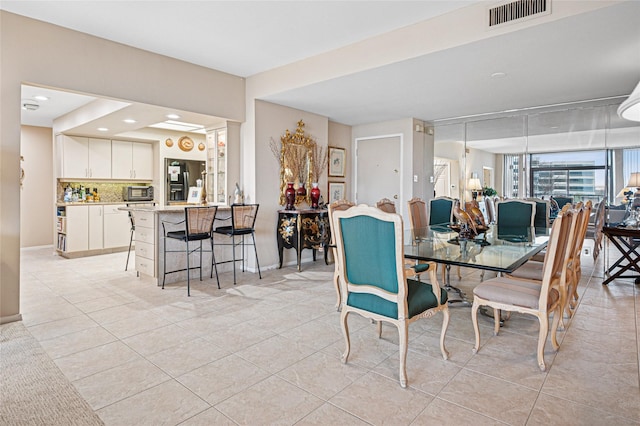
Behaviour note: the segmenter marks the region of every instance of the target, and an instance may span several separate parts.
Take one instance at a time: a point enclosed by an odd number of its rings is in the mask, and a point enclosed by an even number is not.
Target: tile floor
[[[557,424],[640,424],[639,348],[640,334],[640,287],[625,279],[602,287],[602,264],[594,265],[585,256],[580,305],[566,332],[559,333],[561,348],[556,355],[548,341],[545,354],[548,370],[541,373],[535,361],[537,321],[517,314],[493,337],[491,320],[481,316],[482,347],[477,354],[471,353],[474,339],[469,308],[453,308],[446,343],[451,356],[447,362],[441,358],[438,345],[441,316],[412,324],[409,339],[408,370],[409,387],[403,390],[398,384],[397,331],[385,325],[381,341],[368,321],[353,315],[348,318],[352,335],[352,351],[348,365],[339,361],[344,347],[331,279],[333,268],[320,261],[304,265],[300,274],[293,267],[263,272],[263,279],[246,272],[234,288],[230,274],[222,274],[220,291],[212,279],[193,285],[190,299],[182,282],[163,289],[123,269],[126,253],[69,260],[53,256],[50,248],[23,249],[21,300],[24,323],[67,377],[107,425],[271,425],[347,424],[351,425],[502,424],[518,425]],[[479,272],[463,268],[463,280],[452,282],[469,290],[479,281]]]

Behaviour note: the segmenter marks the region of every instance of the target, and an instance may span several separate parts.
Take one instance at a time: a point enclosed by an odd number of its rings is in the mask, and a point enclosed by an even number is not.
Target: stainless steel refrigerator
[[[187,200],[189,187],[193,187],[197,186],[197,180],[202,178],[202,172],[206,167],[206,163],[202,161],[165,158],[166,186],[166,199],[168,203],[173,202],[183,202]]]

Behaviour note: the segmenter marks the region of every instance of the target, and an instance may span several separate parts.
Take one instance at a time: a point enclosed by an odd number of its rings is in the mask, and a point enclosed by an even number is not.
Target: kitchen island
[[[184,223],[175,224],[185,219],[185,208],[198,205],[185,205],[153,206],[138,206],[120,207],[120,210],[128,211],[132,213],[135,224],[135,268],[137,272],[144,274],[153,278],[158,285],[162,285],[164,266],[164,260],[165,242],[163,228],[163,222],[168,232],[184,230]],[[184,243],[177,240],[169,239],[169,250],[175,250],[180,252],[166,252],[167,270],[171,271],[186,268],[186,259]],[[203,277],[209,275],[212,261],[209,242],[203,241],[202,273]],[[227,206],[218,206],[214,227],[221,226],[223,221],[230,221],[231,209]],[[166,275],[165,284],[187,280],[186,270]],[[199,254],[193,253],[191,260],[191,265],[199,265]],[[222,250],[219,254],[216,247],[216,257],[226,255]]]

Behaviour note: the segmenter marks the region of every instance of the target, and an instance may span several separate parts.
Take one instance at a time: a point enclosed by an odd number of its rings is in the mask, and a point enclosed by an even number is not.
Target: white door
[[[118,210],[118,208],[126,206],[124,204],[122,205],[104,205],[104,224],[103,228],[104,232],[104,248],[127,247],[130,241],[130,236],[131,224],[128,213],[125,211]]]
[[[89,224],[88,217],[88,206],[66,206],[67,227],[66,230],[67,234],[66,243],[66,252],[82,251],[87,250],[89,246],[88,241],[88,228]]]
[[[367,139],[356,139],[356,180],[355,197],[358,204],[364,203],[375,207],[377,201],[383,198],[387,198],[394,201],[398,212],[402,212],[401,205],[401,138],[399,135]]]

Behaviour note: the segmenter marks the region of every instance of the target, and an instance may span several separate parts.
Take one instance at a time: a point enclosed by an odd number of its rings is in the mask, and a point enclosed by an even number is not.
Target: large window
[[[530,184],[532,196],[539,198],[553,196],[571,196],[574,201],[586,201],[591,199],[594,203],[605,197],[607,153],[606,149],[597,151],[530,154],[531,171],[530,176]]]

